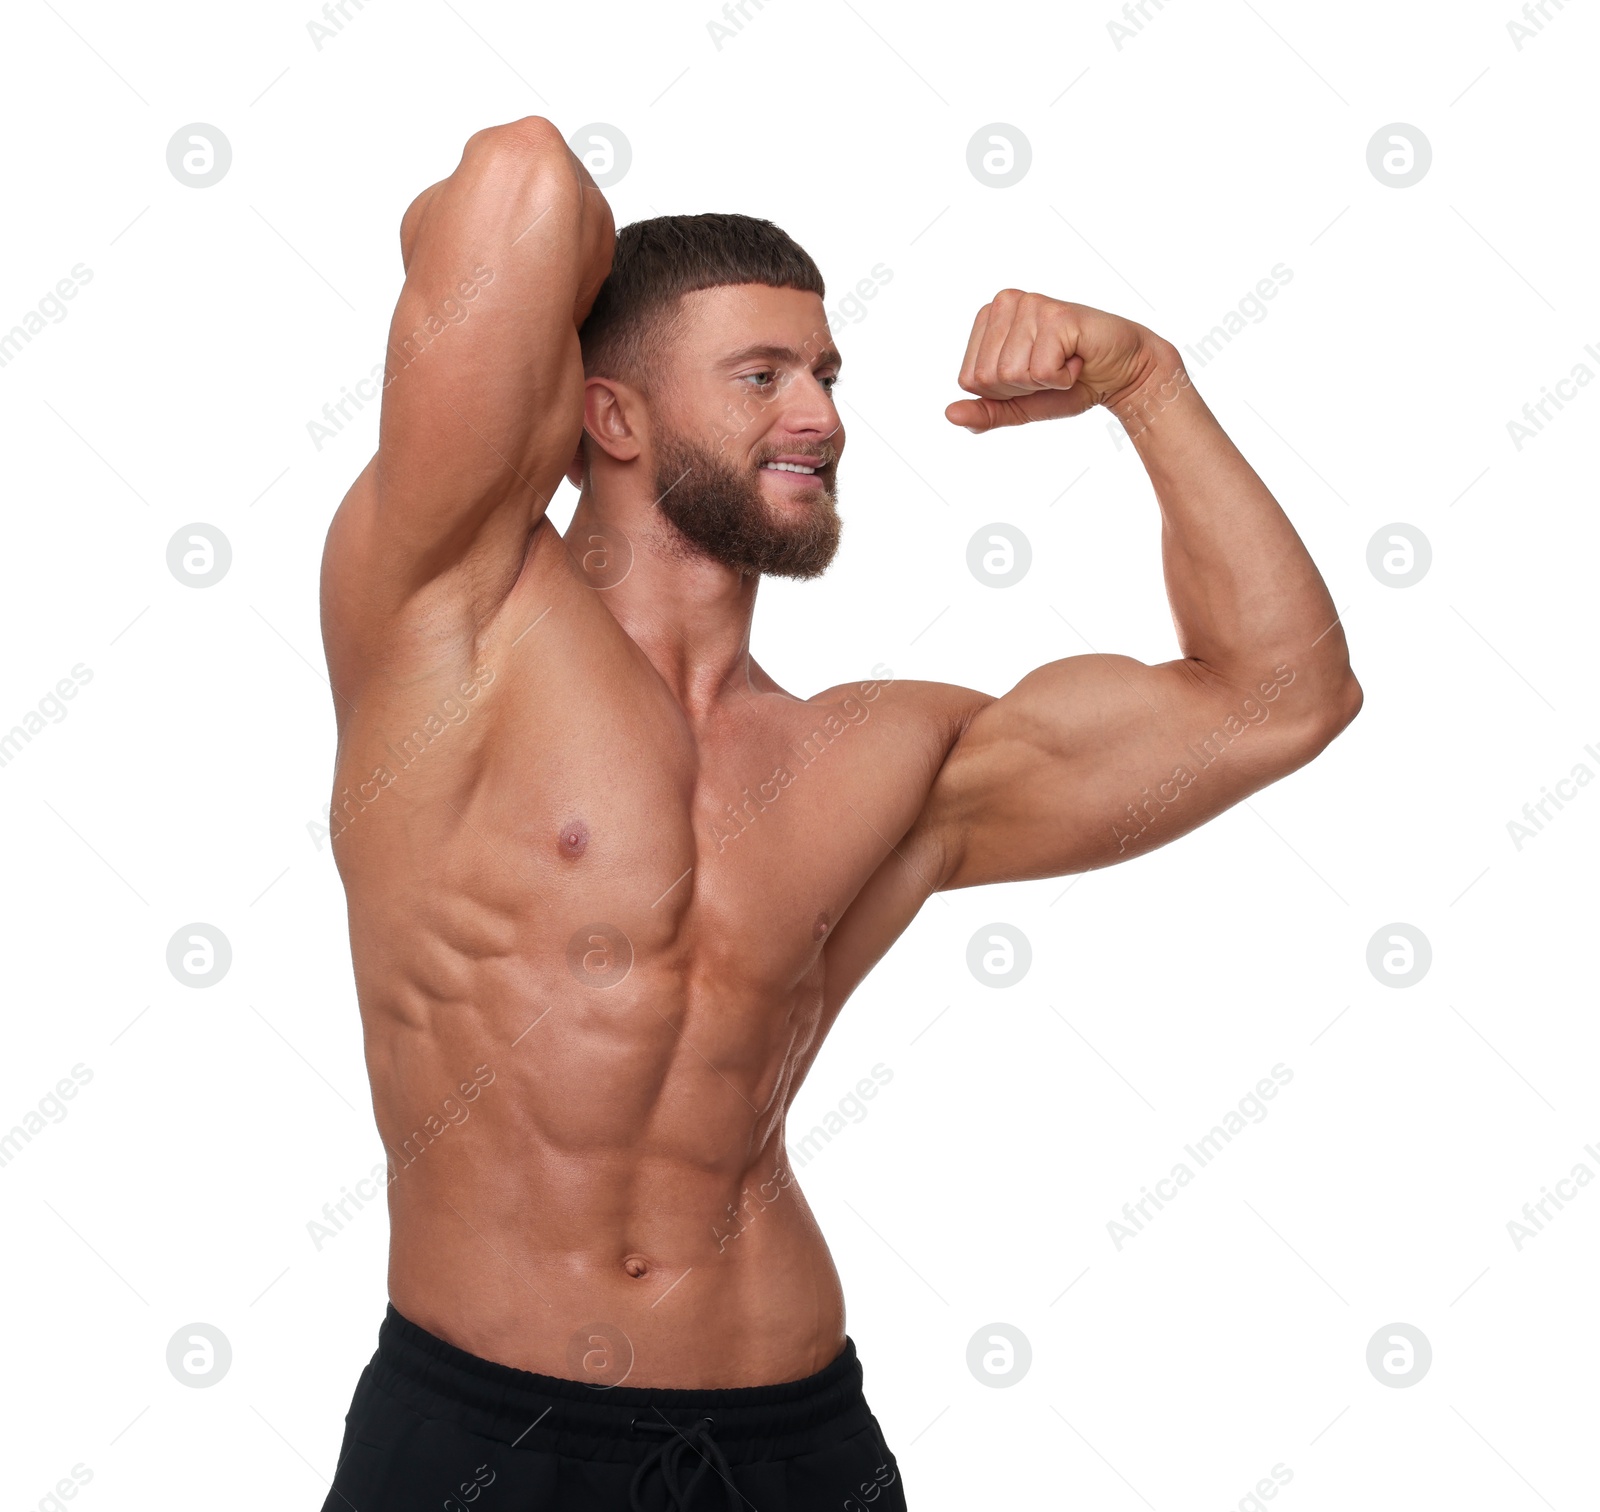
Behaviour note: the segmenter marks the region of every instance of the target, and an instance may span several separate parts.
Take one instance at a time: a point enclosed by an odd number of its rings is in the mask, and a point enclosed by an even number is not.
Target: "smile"
[[[770,462],[761,465],[761,470],[774,470],[809,475],[814,474],[818,469],[797,464],[782,462]]]

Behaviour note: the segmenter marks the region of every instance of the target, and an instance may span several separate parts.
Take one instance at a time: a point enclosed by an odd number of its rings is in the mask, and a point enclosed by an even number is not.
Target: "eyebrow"
[[[783,345],[759,344],[742,349],[726,358],[727,366],[733,366],[759,356],[771,361],[800,365],[805,363],[806,355],[803,350]],[[842,368],[842,357],[831,344],[818,350],[812,357],[812,365],[831,365]]]

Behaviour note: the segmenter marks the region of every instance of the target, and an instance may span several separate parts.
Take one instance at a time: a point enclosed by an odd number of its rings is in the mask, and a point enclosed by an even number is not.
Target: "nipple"
[[[830,927],[830,922],[826,911],[819,911],[816,917],[813,928],[813,941],[821,941],[828,932]]]
[[[563,856],[574,859],[582,855],[587,847],[589,836],[588,828],[581,819],[572,818],[561,825],[558,834],[558,848]]]

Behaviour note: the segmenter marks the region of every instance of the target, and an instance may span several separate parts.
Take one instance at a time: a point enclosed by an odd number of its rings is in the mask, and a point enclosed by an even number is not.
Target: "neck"
[[[697,553],[680,539],[648,499],[598,502],[590,486],[584,488],[563,540],[625,632],[639,646],[690,716],[709,713],[717,704],[751,689],[750,634],[759,580]]]

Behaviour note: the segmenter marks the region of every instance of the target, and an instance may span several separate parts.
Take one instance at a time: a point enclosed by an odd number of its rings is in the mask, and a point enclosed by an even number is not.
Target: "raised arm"
[[[528,540],[574,453],[582,423],[583,374],[577,331],[610,267],[615,228],[604,198],[550,121],[531,117],[478,132],[468,141],[456,171],[418,196],[403,218],[400,239],[405,278],[390,329],[384,372],[378,452],[342,504],[329,531],[324,561],[324,613],[334,671],[357,677],[375,658],[394,655],[396,624],[424,600],[430,633],[471,633],[514,583]]]
[[[1174,839],[1312,759],[1357,715],[1362,697],[1329,593],[1290,521],[1193,388],[1176,349],[1140,325],[1085,307],[1006,289],[978,314],[958,381],[974,398],[952,403],[946,417],[975,431],[1070,415],[1103,403],[1122,419],[1151,478],[1161,513],[1166,587],[1183,657],[1152,666],[1122,655],[1078,655],[1039,667],[1008,693],[977,708],[949,752],[909,842],[936,889],[1059,875],[1114,864]]]

